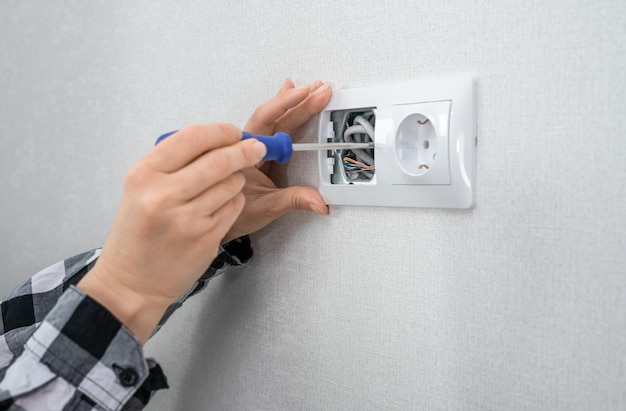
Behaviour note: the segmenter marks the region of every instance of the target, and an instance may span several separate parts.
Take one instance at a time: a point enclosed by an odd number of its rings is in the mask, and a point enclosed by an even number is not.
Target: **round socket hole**
[[[411,175],[418,176],[426,173],[433,167],[437,146],[436,131],[431,121],[426,116],[416,113],[408,116],[401,122],[396,135],[396,155],[399,163],[405,172]]]

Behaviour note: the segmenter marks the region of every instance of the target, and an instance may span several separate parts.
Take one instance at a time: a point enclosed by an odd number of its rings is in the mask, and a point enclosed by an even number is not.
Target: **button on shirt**
[[[154,360],[144,357],[143,349],[137,338],[106,309],[75,286],[94,265],[101,252],[97,249],[71,258],[46,268],[12,291],[0,304],[0,410],[142,410],[156,391],[168,387],[166,378],[159,365]],[[252,256],[249,237],[242,237],[225,245],[216,259],[191,289],[170,306],[156,328],[155,333],[186,299],[205,288],[209,280],[232,266],[237,266],[247,262]]]

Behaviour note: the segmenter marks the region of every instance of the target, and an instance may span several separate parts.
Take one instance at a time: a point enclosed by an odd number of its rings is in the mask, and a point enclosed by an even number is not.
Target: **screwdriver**
[[[259,135],[252,134],[247,132],[243,132],[242,140],[251,139],[256,139],[261,142],[266,146],[267,152],[262,161],[275,161],[279,163],[285,163],[290,159],[294,151],[308,151],[331,150],[362,149],[370,149],[374,148],[374,143],[346,143],[342,142],[330,143],[315,143],[293,144],[290,135],[284,132],[276,132],[273,136]],[[155,145],[176,132],[178,130],[162,134],[156,141]]]

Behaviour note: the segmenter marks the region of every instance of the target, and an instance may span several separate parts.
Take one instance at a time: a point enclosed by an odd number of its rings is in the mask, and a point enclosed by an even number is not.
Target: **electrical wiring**
[[[360,169],[373,170],[375,169],[375,166],[372,166],[364,164],[349,157],[344,157],[344,165],[347,166],[358,168]]]
[[[343,169],[348,179],[367,182],[373,179],[375,172],[374,149],[354,149],[350,150],[342,150],[339,157],[342,159]],[[374,141],[375,125],[375,114],[373,110],[353,112],[346,117],[345,122],[341,128],[343,131],[342,136],[344,142],[357,142],[361,143]]]

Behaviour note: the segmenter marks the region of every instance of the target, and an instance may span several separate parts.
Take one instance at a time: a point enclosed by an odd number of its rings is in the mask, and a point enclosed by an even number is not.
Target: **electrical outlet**
[[[319,142],[374,142],[374,149],[321,151],[319,155],[320,192],[328,204],[449,208],[472,208],[475,202],[476,158],[476,129],[475,84],[471,77],[456,78],[383,86],[337,90],[320,116]]]

